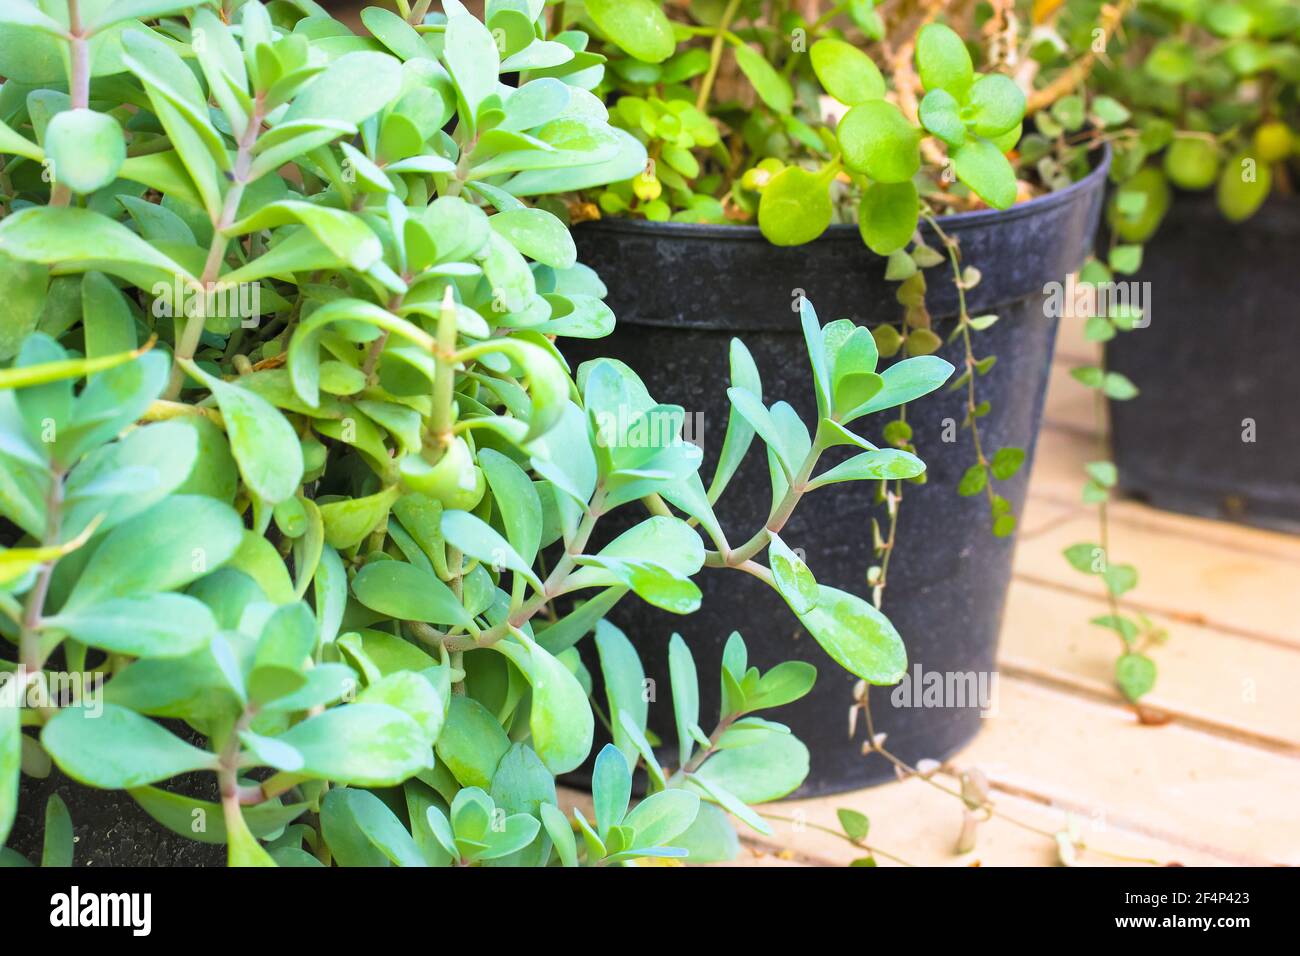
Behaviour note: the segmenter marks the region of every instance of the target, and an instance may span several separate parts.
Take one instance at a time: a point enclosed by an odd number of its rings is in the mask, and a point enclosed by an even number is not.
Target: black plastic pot
[[[1112,440],[1122,490],[1164,509],[1300,532],[1300,382],[1295,353],[1300,274],[1295,255],[1300,246],[1300,198],[1273,196],[1252,219],[1237,225],[1226,222],[1209,196],[1183,195],[1176,198],[1164,224],[1145,249],[1143,266],[1136,280],[1150,284],[1149,326],[1119,336],[1107,345],[1107,366],[1130,377],[1140,390],[1138,398],[1110,405]]]
[[[608,339],[563,344],[571,362],[606,355],[624,360],[641,375],[655,398],[703,415],[706,477],[713,471],[727,422],[728,342],[742,337],[762,371],[765,402],[785,399],[809,422],[816,408],[797,313],[798,296],[807,295],[824,323],[845,316],[869,326],[897,319],[896,285],[884,280],[885,262],[864,248],[855,226],[835,226],[809,246],[774,248],[752,227],[600,221],[576,229],[579,257],[603,277],[619,324]],[[905,639],[912,671],[990,683],[1015,540],[993,538],[986,500],[958,497],[955,486],[975,455],[963,430],[963,397],[943,391],[908,408],[920,456],[928,463],[928,484],[906,488],[884,609]],[[1107,165],[1104,159],[1087,179],[1065,190],[1001,212],[988,210],[942,218],[941,227],[960,241],[965,263],[977,267],[984,278],[968,297],[971,314],[998,313],[1002,320],[977,337],[978,355],[997,354],[997,367],[979,382],[979,394],[993,405],[979,427],[986,450],[1022,446],[1032,458],[1056,333],[1056,321],[1045,316],[1044,287],[1081,266],[1097,226]],[[779,596],[755,579],[733,571],[705,570],[698,579],[705,596],[699,613],[679,618],[628,598],[610,614],[636,644],[665,704],[652,710],[652,728],[671,741],[666,647],[671,633],[680,631],[692,647],[701,679],[701,722],[709,729],[716,718],[721,650],[730,632],[739,629],[750,647],[750,662],[764,668],[791,657],[815,663],[820,677],[811,695],[770,715],[788,725],[812,750],[812,769],[799,795],[833,793],[891,779],[893,770],[879,757],[863,758],[864,720],[851,739],[848,728],[855,678],[837,666],[802,628]],[[872,562],[870,521],[877,508],[868,485],[834,485],[805,498],[781,536],[792,547],[802,547],[819,582],[867,596],[866,569]],[[925,707],[920,684],[908,706],[895,706],[890,687],[871,694],[874,729],[887,733],[891,749],[904,759],[943,758],[969,742],[981,724],[980,694]],[[755,448],[717,507],[732,540],[742,540],[765,522],[770,501],[765,457]],[[952,330],[958,302],[947,263],[928,272],[929,304],[940,337]],[[1028,461],[1017,477],[998,486],[1019,516],[1029,470]],[[857,424],[878,444],[886,416]],[[959,341],[938,353],[958,366],[964,360]],[[942,248],[927,230],[927,243]]]

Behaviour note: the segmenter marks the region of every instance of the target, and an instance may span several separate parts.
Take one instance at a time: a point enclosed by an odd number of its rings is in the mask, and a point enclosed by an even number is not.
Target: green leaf
[[[564,867],[574,867],[578,866],[576,841],[572,826],[562,812],[554,804],[545,803],[540,806],[541,820],[549,836]]]
[[[190,596],[166,593],[107,601],[45,618],[44,627],[65,631],[83,643],[112,652],[137,657],[181,657],[203,648],[217,628],[216,621],[206,606]]]
[[[899,183],[873,183],[863,193],[859,208],[859,228],[865,244],[878,255],[889,255],[905,248],[916,231],[919,217],[919,198],[916,186],[910,181]]]
[[[1247,153],[1243,152],[1231,156],[1225,164],[1218,180],[1216,195],[1219,208],[1226,218],[1233,222],[1243,221],[1253,216],[1270,194],[1272,183],[1272,171],[1268,164],[1259,161]]]
[[[512,244],[518,251],[532,259],[556,269],[570,269],[576,262],[576,248],[568,230],[558,218],[542,209],[525,208],[497,213],[488,220],[490,226]]]
[[[524,470],[511,459],[489,448],[481,448],[478,453],[478,463],[483,471],[506,530],[507,539],[523,561],[531,566],[540,546],[542,531],[542,506],[535,486]]]
[[[302,480],[304,467],[300,443],[296,434],[286,418],[266,399],[238,385],[227,383],[191,365],[189,371],[210,389],[220,408],[233,454],[246,486],[263,501],[272,505],[297,495]]]
[[[16,816],[22,758],[22,738],[19,711],[15,694],[7,692],[0,701],[0,846],[6,842]]]
[[[694,736],[692,731],[699,723],[699,694],[697,674],[692,654],[679,634],[674,633],[669,643],[668,662],[672,693],[673,710],[678,738],[678,763],[683,766],[690,760],[694,747]]]
[[[1103,572],[1103,579],[1108,590],[1116,597],[1121,596],[1134,588],[1137,584],[1138,576],[1136,568],[1128,564],[1109,564]]]
[[[826,91],[842,103],[853,105],[870,100],[883,98],[887,86],[879,69],[871,58],[848,42],[833,38],[824,38],[815,42],[809,51],[814,72]]]
[[[931,23],[922,28],[917,37],[915,56],[918,71],[925,90],[944,89],[959,101],[964,102],[970,90],[974,75],[971,58],[961,37],[953,30],[945,25]]]
[[[74,846],[74,834],[72,822],[66,804],[57,794],[51,794],[46,804],[43,848],[41,866],[66,868],[73,866]]]
[[[966,126],[961,113],[961,105],[947,90],[935,89],[924,95],[919,108],[919,119],[928,131],[939,137],[949,146],[955,148],[959,147],[966,141]]]
[[[82,707],[61,709],[40,734],[42,745],[62,771],[83,784],[104,789],[123,789],[140,786],[197,770],[216,768],[217,755],[198,749],[179,739],[155,722],[117,705],[102,704],[102,714]]]
[[[120,223],[89,209],[41,207],[30,207],[14,212],[0,223],[0,252],[17,259],[57,267],[61,273],[96,270],[119,276],[136,286],[147,290],[159,283],[170,288],[178,276],[184,281],[197,282],[181,266]]]
[[[224,564],[238,549],[244,531],[236,513],[229,507],[213,499],[200,496],[174,495],[114,529],[89,559],[60,613],[65,615],[109,599],[180,588]]]
[[[443,58],[454,81],[465,111],[464,118],[472,130],[481,105],[490,96],[496,94],[500,61],[500,52],[494,38],[485,25],[472,15],[456,14],[448,18],[443,49]]]
[[[705,762],[695,776],[722,787],[744,803],[752,805],[784,797],[802,784],[809,770],[809,753],[804,744],[789,733],[773,733],[765,741],[716,753]]]
[[[441,529],[444,538],[448,543],[493,569],[508,569],[526,578],[540,593],[545,587],[531,567],[500,534],[484,521],[469,512],[454,510],[443,511]]]
[[[620,751],[612,744],[606,744],[596,758],[592,779],[593,804],[598,834],[605,840],[611,827],[621,824],[627,812],[630,799],[632,779],[627,762]]]
[[[839,482],[862,480],[884,480],[907,479],[916,477],[925,472],[925,463],[912,454],[898,449],[881,449],[862,453],[847,460],[818,476],[807,485],[808,490]]]
[[[845,424],[857,418],[913,401],[939,388],[952,375],[953,365],[936,356],[928,355],[906,359],[891,366],[882,373],[884,387],[865,404],[853,410],[851,414],[840,419]]]
[[[50,280],[49,271],[38,264],[22,261],[9,255],[0,254],[0,287],[5,288],[6,304],[6,320],[0,327],[0,361],[7,362],[18,354],[26,337],[36,329],[47,303],[47,290]],[[88,323],[86,335],[90,336]]]
[[[992,206],[1004,210],[1014,204],[1017,193],[1015,173],[1009,162],[996,146],[986,140],[976,139],[967,142],[953,153],[952,158],[954,170],[958,178]]]
[[[1085,466],[1085,471],[1091,479],[1106,488],[1111,488],[1115,486],[1118,480],[1118,472],[1114,463],[1107,461],[1088,462]]]
[[[768,558],[777,590],[797,614],[811,612],[819,597],[818,588],[815,578],[801,557],[789,548],[776,533],[770,533]]]
[[[322,799],[320,813],[321,833],[340,866],[359,866],[390,865],[421,867],[426,863],[414,839],[390,808],[376,795],[367,791],[349,788],[337,788],[329,791]]]
[[[781,246],[803,245],[819,237],[831,223],[833,209],[828,190],[828,179],[823,175],[815,174],[797,166],[788,166],[771,179],[763,191],[759,204],[758,223],[763,235],[773,244]]]
[[[594,736],[594,719],[586,694],[578,680],[560,661],[545,650],[523,631],[514,628],[513,632],[519,643],[499,642],[493,647],[507,656],[524,673],[533,689],[529,721],[533,748],[549,770],[556,775],[569,772],[579,766],[589,754]]]
[[[366,564],[353,579],[352,588],[357,600],[367,607],[398,620],[451,625],[467,626],[472,622],[463,606],[449,587],[430,572],[405,562],[382,560]]]
[[[153,787],[141,787],[128,790],[133,799],[155,820],[171,831],[204,844],[219,844],[228,841],[221,804],[201,800]],[[278,832],[309,809],[306,803],[283,805],[273,799],[257,805],[241,808],[248,829],[257,837],[266,838]]]
[[[637,59],[649,63],[661,63],[675,52],[676,44],[671,23],[659,5],[651,0],[587,0],[585,5],[587,13],[603,33],[618,47]]]
[[[304,759],[303,775],[361,787],[394,786],[432,764],[429,742],[422,727],[404,712],[385,704],[357,703],[326,710],[294,726],[276,739],[300,752]]]
[[[739,855],[740,847],[735,829],[726,813],[713,803],[701,802],[694,824],[673,838],[674,844],[686,851],[691,864],[732,861]]]
[[[717,500],[734,475],[752,442],[754,431],[742,415],[733,406],[729,411],[727,428],[717,466],[708,493],[708,499],[711,503]],[[730,381],[732,386],[745,389],[761,400],[762,394],[761,380],[752,356],[739,338],[732,338],[730,345],[729,357],[730,367]]]
[[[1116,400],[1129,400],[1136,397],[1139,393],[1137,388],[1130,379],[1118,372],[1107,372],[1102,384],[1102,390],[1107,397]]]
[[[360,217],[347,212],[299,200],[283,200],[260,207],[256,212],[233,224],[225,232],[232,237],[288,225],[303,225],[333,254],[357,271],[365,271],[381,258],[383,249],[379,239]]]
[[[227,818],[228,867],[273,867],[277,865],[270,855],[260,844],[250,831],[241,808]]]
[[[401,62],[386,53],[359,51],[346,53],[331,62],[328,67],[299,92],[285,113],[282,123],[307,120],[331,120],[357,125],[378,112],[398,95],[402,86]]]
[[[1024,449],[1013,447],[1006,447],[998,450],[994,455],[990,464],[993,475],[997,480],[1006,480],[1017,473],[1025,460],[1026,455]]]
[[[837,136],[842,149],[846,165],[852,170],[865,173],[879,183],[902,183],[910,181],[920,168],[919,133],[908,121],[897,107],[883,100],[869,100],[850,109],[837,127]]]
[[[436,745],[437,756],[462,786],[489,787],[501,759],[510,750],[511,742],[494,716],[478,701],[465,695],[453,695],[450,701],[447,717]]]
[[[81,283],[83,323],[87,356],[96,357],[117,354],[135,349],[138,345],[134,319],[124,296],[106,276],[97,272],[86,272]]]
[[[1077,571],[1087,574],[1101,574],[1105,567],[1105,552],[1099,545],[1092,543],[1078,543],[1065,549],[1063,553],[1066,559]]]
[[[672,788],[652,795],[643,800],[627,814],[623,824],[634,831],[633,847],[637,850],[663,846],[690,827],[699,812],[700,801],[697,795],[682,789]]]
[[[844,833],[854,842],[861,842],[867,838],[869,830],[869,819],[860,812],[845,808],[839,808],[836,813]]]
[[[1155,684],[1157,673],[1155,661],[1145,655],[1136,653],[1127,653],[1117,658],[1115,672],[1116,682],[1127,699],[1135,702],[1151,691]]]
[[[847,670],[870,683],[884,685],[896,683],[906,671],[906,652],[901,638],[887,618],[871,605],[854,595],[823,585],[818,585],[819,601],[811,611],[797,615],[804,626],[833,659]]]
[[[644,670],[633,645],[623,632],[607,620],[601,620],[596,627],[595,637],[610,715],[622,712],[641,729],[645,728],[648,712]],[[612,729],[613,740],[631,767],[636,763],[638,752],[636,744],[631,740],[619,721],[614,721]]]
[[[745,44],[741,43],[733,47],[737,65],[749,80],[764,103],[770,108],[780,114],[789,114],[793,106],[793,92],[787,79],[772,66],[765,57]]]
[[[52,161],[53,181],[81,194],[94,192],[115,179],[126,157],[126,148],[121,127],[113,117],[84,108],[66,110],[55,115],[46,128],[44,142],[47,161]]]
[[[1016,127],[1023,119],[1025,107],[1025,95],[1010,77],[995,73],[981,76],[975,82],[970,91],[971,128],[976,135],[988,138],[994,138]]]

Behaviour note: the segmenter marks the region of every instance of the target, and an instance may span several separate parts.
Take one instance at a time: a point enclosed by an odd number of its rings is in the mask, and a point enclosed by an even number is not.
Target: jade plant
[[[878,371],[875,338],[846,319],[822,325],[808,302],[801,309],[819,417],[806,425],[784,401],[765,405],[760,376],[743,343],[732,342],[731,410],[721,462],[706,492],[699,448],[681,438],[685,410],[656,402],[630,367],[599,359],[570,372],[554,339],[606,335],[615,320],[545,196],[622,179],[645,161],[637,140],[613,128],[594,94],[603,62],[577,30],[551,34],[541,1],[487,3],[485,24],[455,2],[362,12],[369,36],[358,36],[310,2],[12,1],[0,9],[1,272],[10,297],[0,375],[0,844],[9,836],[24,776],[60,771],[90,787],[125,791],[162,826],[197,841],[226,844],[232,865],[616,865],[654,856],[724,859],[738,847],[729,816],[764,831],[753,805],[791,793],[807,774],[808,751],[783,725],[758,715],[808,693],[814,668],[794,661],[759,670],[733,634],[720,661],[723,705],[711,733],[701,723],[695,660],[680,636],[669,648],[676,763],[662,765],[646,717],[657,696],[630,638],[602,619],[628,593],[681,615],[698,608],[702,567],[744,571],[770,584],[838,664],[869,683],[894,683],[907,669],[902,639],[870,601],[821,585],[780,532],[803,496],[831,482],[913,479],[925,466],[910,452],[873,446],[848,426],[939,388],[953,367],[928,355]],[[769,462],[773,506],[765,524],[733,548],[712,510],[757,435]],[[612,742],[594,758],[594,819],[560,809],[554,781],[591,758],[599,720]],[[71,858],[67,807],[50,800],[45,862]],[[644,518],[601,547],[599,523],[615,508],[643,509]],[[157,786],[189,772],[210,782],[218,801]],[[603,692],[577,652],[592,632]],[[648,796],[629,810],[630,777],[644,768]],[[840,445],[854,454],[818,471],[823,453]]]

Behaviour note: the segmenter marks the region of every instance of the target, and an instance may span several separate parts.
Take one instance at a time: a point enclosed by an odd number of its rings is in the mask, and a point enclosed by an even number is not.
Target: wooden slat
[[[963,763],[978,763],[990,779],[1012,791],[1074,810],[1118,829],[1145,833],[1155,838],[1237,862],[1300,864],[1300,814],[1296,813],[1296,793],[1300,793],[1300,761],[1173,724],[1158,727],[1138,726],[1126,708],[1098,703],[1013,678],[1004,678],[999,685],[999,714],[960,758]]]
[[[1300,753],[1300,718],[1295,695],[1300,683],[1300,651],[1157,617],[1155,622],[1170,629],[1173,636],[1166,644],[1152,652],[1160,667],[1157,687],[1145,701],[1185,724],[1213,734],[1283,752]],[[1000,649],[1002,671],[1121,704],[1121,699],[1114,687],[1113,670],[1120,643],[1116,635],[1088,623],[1091,618],[1108,613],[1106,601],[1018,580],[1010,590]]]
[[[1244,550],[1182,530],[1192,526],[1159,521],[1133,525],[1118,511],[1110,529],[1110,554],[1113,561],[1131,563],[1139,569],[1139,585],[1122,599],[1126,606],[1159,612],[1176,620],[1207,625],[1223,631],[1300,646],[1300,565],[1262,550]],[[1026,579],[1084,593],[1095,593],[1096,583],[1067,564],[1061,556],[1066,547],[1081,542],[1096,542],[1099,537],[1095,515],[1083,514],[1021,543],[1015,558],[1016,573]],[[1216,670],[1214,662],[1206,661],[1206,679],[1211,679]],[[1280,540],[1274,546],[1283,550],[1291,544]]]

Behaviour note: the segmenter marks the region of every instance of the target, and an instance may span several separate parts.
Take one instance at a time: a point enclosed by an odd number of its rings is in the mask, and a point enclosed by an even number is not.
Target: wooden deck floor
[[[746,838],[741,862],[752,865],[844,865],[864,853],[818,827],[838,829],[836,810],[844,806],[868,815],[872,847],[917,865],[1053,865],[1059,861],[1055,835],[1074,820],[1087,847],[1076,856],[1080,866],[1149,862],[1194,865],[1300,865],[1300,538],[1160,512],[1128,501],[1111,507],[1111,554],[1140,568],[1140,584],[1120,601],[1169,628],[1170,640],[1153,651],[1161,676],[1147,702],[1171,718],[1163,726],[1142,725],[1114,688],[1112,676],[1118,641],[1087,622],[1107,609],[1099,589],[1067,565],[1060,554],[1068,544],[1096,539],[1096,512],[1080,502],[1081,464],[1098,456],[1091,394],[1069,378],[1068,369],[1086,360],[1093,346],[1063,327],[1022,530],[1001,643],[999,713],[952,763],[960,768],[979,767],[990,783],[998,817],[981,824],[974,851],[955,853],[962,822],[962,804],[918,779],[832,797],[770,805],[763,810],[794,822],[776,822],[771,838]],[[880,855],[878,865],[897,865]]]

